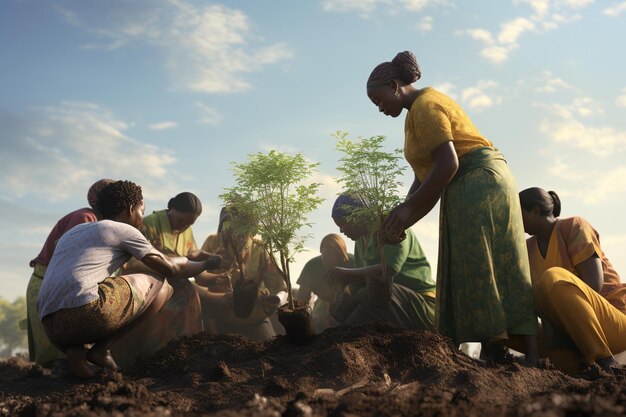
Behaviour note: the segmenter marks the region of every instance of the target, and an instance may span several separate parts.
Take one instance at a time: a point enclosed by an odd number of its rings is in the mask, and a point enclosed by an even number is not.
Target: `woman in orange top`
[[[606,369],[618,364],[613,355],[626,350],[626,286],[622,282],[601,248],[598,233],[583,217],[558,218],[561,211],[561,201],[556,193],[535,187],[519,192],[525,231],[532,236],[527,241],[535,301],[543,320],[565,333],[573,341],[583,360],[589,364],[596,363]]]

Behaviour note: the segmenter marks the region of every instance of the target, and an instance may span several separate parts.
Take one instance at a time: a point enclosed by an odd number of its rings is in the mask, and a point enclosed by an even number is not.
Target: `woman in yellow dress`
[[[606,369],[617,365],[614,355],[626,350],[626,285],[622,284],[617,273],[601,248],[599,234],[588,221],[579,216],[560,218],[561,202],[556,192],[533,187],[519,193],[525,230],[531,236],[527,241],[535,301],[544,325],[548,327],[548,356],[556,366],[571,372],[577,369],[576,357],[588,364],[596,363]]]

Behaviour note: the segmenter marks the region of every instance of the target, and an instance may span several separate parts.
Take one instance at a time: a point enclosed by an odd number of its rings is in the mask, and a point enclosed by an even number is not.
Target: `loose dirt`
[[[206,416],[388,416],[411,415],[438,416],[622,416],[626,414],[626,374],[607,374],[597,368],[587,375],[589,379],[574,378],[552,369],[528,369],[513,361],[504,365],[486,366],[466,356],[441,336],[428,332],[406,331],[385,324],[330,328],[303,346],[292,345],[283,335],[264,343],[256,343],[239,336],[203,333],[173,342],[153,356],[122,372],[103,373],[88,381],[51,377],[46,370],[18,357],[0,362],[0,416],[38,417],[93,416]]]

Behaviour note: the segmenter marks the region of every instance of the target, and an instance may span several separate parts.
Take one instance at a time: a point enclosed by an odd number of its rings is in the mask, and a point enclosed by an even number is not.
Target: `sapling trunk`
[[[239,269],[239,280],[243,281],[245,278],[243,264],[243,259],[242,252],[245,245],[235,245],[234,239],[229,239],[228,244],[235,257],[235,261]]]
[[[284,279],[287,287],[288,295],[287,299],[291,310],[295,312],[295,306],[293,300],[291,288],[291,284],[289,270],[289,264],[288,260],[283,253],[280,253],[281,267],[281,272]]]
[[[377,230],[376,235],[377,243],[381,265],[382,272],[382,276],[385,277],[387,276],[387,264],[384,252],[384,241],[383,237],[382,216],[378,214],[377,219]]]

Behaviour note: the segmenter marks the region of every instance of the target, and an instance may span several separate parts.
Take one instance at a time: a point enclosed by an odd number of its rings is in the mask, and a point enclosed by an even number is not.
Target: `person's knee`
[[[551,267],[542,273],[540,277],[533,285],[533,290],[535,297],[539,296],[543,296],[547,294],[559,283],[564,281],[569,273],[570,272],[560,267]]]
[[[565,280],[570,273],[565,269],[561,267],[551,267],[546,270],[542,275],[542,280],[546,286],[553,286],[558,283]]]

